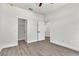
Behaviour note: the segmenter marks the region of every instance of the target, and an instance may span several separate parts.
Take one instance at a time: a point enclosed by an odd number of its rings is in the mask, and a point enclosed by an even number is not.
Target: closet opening
[[[18,19],[18,43],[21,42],[27,42],[27,19],[19,18]]]

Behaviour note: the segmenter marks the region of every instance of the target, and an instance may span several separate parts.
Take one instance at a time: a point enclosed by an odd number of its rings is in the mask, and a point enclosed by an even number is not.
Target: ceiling
[[[59,8],[65,5],[67,3],[53,3],[55,4],[47,3],[43,3],[41,7],[39,7],[39,3],[12,3],[12,5],[22,8],[27,10],[27,9],[31,8],[32,10],[33,11],[38,13],[43,14],[45,15],[50,13],[58,8]]]

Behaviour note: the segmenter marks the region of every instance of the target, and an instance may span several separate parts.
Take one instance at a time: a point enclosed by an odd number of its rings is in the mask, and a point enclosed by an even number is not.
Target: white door
[[[38,39],[37,37],[38,41],[43,40],[45,40],[45,25],[43,21],[39,21],[38,24],[37,28],[38,26],[37,31],[38,36],[37,34]]]

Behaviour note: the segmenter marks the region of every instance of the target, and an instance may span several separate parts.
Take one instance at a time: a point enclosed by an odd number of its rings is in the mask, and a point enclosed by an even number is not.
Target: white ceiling
[[[43,3],[41,7],[39,7],[39,3],[13,3],[13,5],[27,10],[28,8],[32,8],[32,11],[42,14],[46,14],[45,15],[50,13],[58,8],[59,8],[65,5],[67,3],[56,3],[52,4],[48,3]]]

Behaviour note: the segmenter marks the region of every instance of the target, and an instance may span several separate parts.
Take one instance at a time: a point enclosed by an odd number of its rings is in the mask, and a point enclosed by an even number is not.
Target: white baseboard
[[[27,43],[30,43],[37,42],[37,40],[30,40],[32,41],[27,41]]]
[[[16,46],[19,44],[17,43],[18,44],[7,45],[0,47],[0,53],[2,49],[5,48]]]
[[[69,46],[70,45],[65,45],[61,43],[53,41],[53,42],[50,43],[54,43],[54,44],[62,46],[73,50],[79,52],[79,49]]]
[[[31,43],[41,41],[46,40],[44,39],[41,40],[40,38],[39,40],[35,40],[27,41],[27,43]]]

